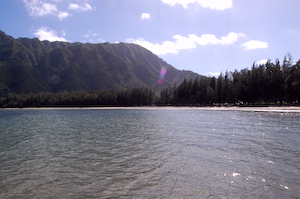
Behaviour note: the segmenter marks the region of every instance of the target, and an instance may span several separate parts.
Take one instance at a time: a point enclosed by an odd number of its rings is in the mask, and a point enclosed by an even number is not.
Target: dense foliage
[[[59,106],[123,106],[160,105],[224,105],[228,104],[235,105],[250,105],[273,104],[277,105],[284,104],[299,104],[300,100],[300,59],[297,63],[293,63],[290,53],[284,59],[281,65],[278,59],[273,63],[269,60],[266,64],[260,65],[253,64],[251,70],[247,69],[231,72],[226,71],[224,75],[221,73],[218,78],[214,77],[203,77],[194,79],[189,79],[185,78],[178,86],[174,85],[161,91],[160,95],[156,95],[154,90],[148,87],[142,87],[133,89],[121,90],[99,91],[79,91],[52,93],[46,92],[23,94],[10,93],[5,97],[0,98],[0,107],[36,107]]]
[[[178,86],[171,87],[162,91],[161,92],[160,104],[189,105],[235,104],[247,104],[251,105],[264,104],[299,104],[300,98],[300,60],[296,63],[292,64],[292,56],[289,54],[283,58],[285,59],[281,65],[278,59],[273,63],[269,60],[266,64],[260,65],[253,64],[251,70],[247,69],[231,72],[226,71],[224,75],[221,73],[218,78],[212,77],[204,77],[200,79],[192,80],[188,80],[186,79]]]
[[[4,97],[0,99],[0,106],[5,108],[10,107],[62,107],[67,106],[65,107],[78,106],[76,107],[85,106],[135,106],[148,105],[152,103],[154,96],[154,91],[150,88],[141,87],[129,90],[119,91],[113,91],[115,90],[107,91],[79,91],[56,93],[50,93],[42,92],[38,93],[22,94],[11,93]]]
[[[78,91],[118,90],[135,88],[144,86],[159,90],[163,89],[174,84],[179,84],[187,75],[187,78],[197,78],[199,75],[190,71],[182,71],[177,69],[170,65],[148,50],[135,44],[121,43],[116,44],[104,43],[99,44],[58,42],[41,41],[37,38],[33,39],[23,38],[15,39],[7,35],[0,30],[0,97],[4,96],[8,93],[26,93],[49,92]],[[157,84],[162,69],[168,70],[164,77],[164,84]]]

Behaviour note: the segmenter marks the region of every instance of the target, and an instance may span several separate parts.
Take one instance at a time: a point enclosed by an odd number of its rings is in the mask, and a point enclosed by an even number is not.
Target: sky
[[[189,70],[202,75],[217,76],[222,72],[238,70],[252,67],[253,63],[258,64],[265,63],[269,58],[273,63],[277,58],[282,62],[284,56],[290,53],[296,63],[300,58],[300,0],[295,0],[0,0],[0,30],[17,39],[18,37],[37,38],[41,40],[90,43],[101,43],[105,42],[114,43],[124,42],[137,44],[146,48],[179,70]]]

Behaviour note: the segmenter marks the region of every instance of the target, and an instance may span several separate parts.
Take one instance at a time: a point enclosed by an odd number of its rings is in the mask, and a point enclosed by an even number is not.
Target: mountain
[[[0,30],[0,97],[11,92],[19,93],[42,92],[55,92],[77,90],[89,91],[92,90],[103,90],[122,89],[138,87],[150,87],[156,90],[160,90],[175,84],[179,84],[185,77],[188,79],[194,79],[201,76],[191,71],[182,71],[177,69],[170,65],[148,50],[138,45],[126,43],[110,44],[111,43],[91,44],[41,41],[36,38],[32,39],[24,38],[15,39]],[[161,69],[165,69],[166,73],[162,84],[158,84],[159,76]]]

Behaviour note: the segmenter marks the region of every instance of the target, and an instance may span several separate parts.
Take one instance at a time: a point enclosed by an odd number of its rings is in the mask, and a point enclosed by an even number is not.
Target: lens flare
[[[53,77],[52,75],[50,79],[51,83],[52,83],[56,85],[59,84],[60,80],[60,77],[56,75],[53,75]]]
[[[158,84],[160,84],[160,86],[163,82],[164,76],[165,78],[166,72],[167,70],[164,68],[162,68],[159,75],[160,79],[158,80]]]
[[[160,85],[163,83],[163,79],[159,79],[158,81],[158,85],[159,83]]]
[[[160,74],[160,78],[163,79],[164,78],[166,73],[166,69],[162,68]]]

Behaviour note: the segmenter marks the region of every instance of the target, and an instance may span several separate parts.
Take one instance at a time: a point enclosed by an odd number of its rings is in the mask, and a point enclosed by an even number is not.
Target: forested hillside
[[[101,44],[89,44],[41,41],[37,39],[20,38],[15,39],[0,31],[0,107],[63,106],[115,106],[156,105],[230,105],[299,104],[300,96],[300,60],[296,63],[292,61],[292,55],[285,56],[282,63],[277,59],[273,64],[270,60],[265,64],[258,65],[254,63],[252,67],[237,71],[221,73],[219,77],[205,77],[189,71],[179,71],[143,47],[133,44],[120,43],[116,44],[105,43]]]
[[[300,97],[300,59],[297,63],[293,63],[290,55],[284,58],[282,65],[277,59],[274,64],[269,61],[265,64],[261,65],[257,65],[254,63],[251,69],[245,69],[238,71],[221,73],[219,77],[204,77],[193,80],[185,79],[178,86],[174,85],[162,90],[158,96],[153,89],[146,87],[139,87],[134,89],[84,92],[80,91],[56,93],[43,93],[20,94],[12,93],[7,95],[7,97],[0,99],[0,107],[33,107],[62,106],[114,106],[169,105],[190,105],[194,106],[217,105],[299,105]]]
[[[159,91],[174,84],[179,84],[185,77],[194,79],[201,76],[190,71],[184,71],[178,70],[161,59],[148,50],[135,44],[121,43],[116,44],[104,43],[99,44],[58,42],[41,41],[37,38],[33,39],[23,38],[15,39],[0,31],[0,97],[5,96],[9,93],[15,93],[19,94],[26,93],[75,91],[91,91],[114,90],[121,90],[139,87],[148,87]],[[167,72],[162,77],[159,75],[162,69]]]

